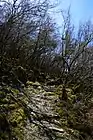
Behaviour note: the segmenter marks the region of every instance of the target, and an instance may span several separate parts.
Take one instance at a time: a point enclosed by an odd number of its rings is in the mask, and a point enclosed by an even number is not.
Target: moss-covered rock
[[[90,112],[92,112],[90,108],[92,104],[92,103],[91,99],[92,100],[91,96],[86,96],[85,94],[81,93],[76,93],[76,89],[75,91],[74,88],[75,87],[77,86],[72,86],[71,88],[71,85],[69,89],[69,87],[64,87],[66,88],[67,96],[68,94],[68,99],[67,101],[63,100],[60,99],[60,94],[62,94],[62,85],[61,85],[57,87],[56,93],[59,97],[59,101],[57,103],[57,111],[60,116],[60,120],[61,126],[67,130],[72,129],[74,133],[76,131],[77,131],[79,139],[83,139],[87,140],[89,136],[90,138],[90,140],[92,140],[92,132],[93,126],[92,117],[91,119],[92,113]],[[71,135],[76,136],[72,133],[68,133]],[[87,102],[86,100],[87,98]]]
[[[23,95],[25,94],[21,95],[20,96],[20,92],[19,90],[14,88],[10,86],[6,86],[2,87],[2,88],[0,92],[0,96],[2,96],[2,98],[0,98],[0,139],[8,140],[16,138],[20,140],[22,139],[23,140],[24,134],[23,135],[24,130],[24,126],[26,121],[26,116],[24,110],[24,108],[21,102],[21,99],[25,104],[26,97]],[[3,138],[3,133],[6,136],[4,137]]]

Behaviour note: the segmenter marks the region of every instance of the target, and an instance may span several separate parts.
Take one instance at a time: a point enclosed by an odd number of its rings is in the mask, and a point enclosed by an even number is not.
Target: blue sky
[[[80,21],[84,22],[90,19],[93,20],[93,0],[59,0],[60,2],[58,3],[60,3],[58,7],[58,8],[63,10],[69,8],[67,7],[71,6],[71,11],[72,19],[73,23],[77,26],[78,25]],[[56,17],[58,22],[61,22],[61,16],[57,14]]]

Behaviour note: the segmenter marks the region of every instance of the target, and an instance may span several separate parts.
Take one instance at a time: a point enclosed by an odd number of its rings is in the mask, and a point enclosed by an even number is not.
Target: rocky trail
[[[30,82],[28,88],[26,90],[29,96],[30,101],[31,99],[29,106],[34,110],[31,113],[31,123],[29,123],[29,120],[25,131],[25,140],[64,140],[65,137],[65,140],[73,140],[73,137],[70,135],[61,127],[60,122],[60,118],[57,112],[56,111],[56,102],[58,101],[58,97],[55,93],[55,86],[41,86],[38,82],[34,83]]]

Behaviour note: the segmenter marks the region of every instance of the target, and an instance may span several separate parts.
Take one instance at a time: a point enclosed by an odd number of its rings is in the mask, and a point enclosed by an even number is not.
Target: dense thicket
[[[74,129],[80,133],[80,139],[86,139],[87,135],[92,137],[93,133],[92,130],[93,128],[92,121],[87,114],[90,115],[90,110],[92,113],[93,87],[93,76],[92,72],[93,68],[92,63],[92,56],[93,48],[90,47],[93,40],[93,24],[89,21],[80,25],[77,32],[72,24],[69,9],[67,13],[62,13],[62,17],[63,23],[61,36],[58,32],[57,26],[54,22],[52,18],[49,10],[55,6],[51,5],[49,1],[45,1],[35,0],[37,1],[24,0],[16,1],[18,0],[6,1],[1,0],[0,3],[0,140],[7,139],[11,140],[14,139],[23,139],[24,134],[20,135],[20,132],[24,132],[24,128],[26,125],[28,118],[31,122],[31,115],[32,111],[36,116],[33,119],[41,121],[42,117],[38,115],[38,111],[34,112],[33,108],[29,107],[31,100],[29,100],[30,96],[25,90],[27,86],[28,81],[36,82],[37,81],[44,85],[51,86],[55,86],[57,90],[58,100],[56,100],[55,104],[57,107],[57,113],[59,114],[61,127]],[[52,131],[50,135],[49,130],[48,130],[44,127],[47,136],[52,140]],[[36,88],[37,84],[33,86]],[[43,118],[45,118],[44,113]]]

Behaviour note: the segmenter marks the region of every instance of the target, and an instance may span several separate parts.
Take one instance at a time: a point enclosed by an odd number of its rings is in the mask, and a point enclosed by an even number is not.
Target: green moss
[[[21,108],[17,108],[19,109],[16,109],[12,111],[11,112],[8,119],[9,119],[10,124],[11,122],[12,128],[12,132],[15,138],[15,135],[19,140],[23,140],[24,134],[24,126],[26,117],[23,109]]]
[[[30,81],[27,81],[26,85],[27,83],[27,86],[32,85],[33,85],[34,82]]]
[[[19,90],[12,88],[11,91],[15,94],[19,94]]]
[[[40,86],[40,83],[38,82],[27,81],[26,85],[27,83],[28,87],[29,85],[32,86],[38,86],[36,87]]]

